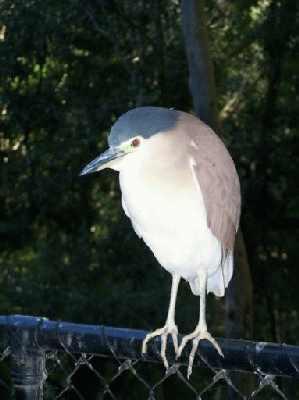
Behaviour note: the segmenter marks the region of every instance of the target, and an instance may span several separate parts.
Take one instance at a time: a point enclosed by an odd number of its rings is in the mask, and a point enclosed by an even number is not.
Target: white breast
[[[174,179],[171,173],[152,176],[139,168],[131,169],[123,169],[119,175],[123,207],[126,214],[131,220],[136,233],[140,236],[151,249],[162,266],[171,273],[176,272],[189,281],[193,280],[199,268],[205,268],[211,276],[219,266],[221,257],[221,247],[219,242],[207,227],[206,211],[200,189],[194,184],[191,170]]]

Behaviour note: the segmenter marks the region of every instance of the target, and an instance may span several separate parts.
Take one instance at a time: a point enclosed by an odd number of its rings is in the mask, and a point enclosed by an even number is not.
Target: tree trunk
[[[182,24],[189,70],[189,83],[196,115],[213,128],[219,134],[221,130],[216,105],[216,91],[213,65],[209,53],[208,36],[205,20],[203,0],[182,0],[181,6],[182,20]],[[247,338],[252,336],[252,321],[253,317],[252,308],[252,283],[249,265],[243,236],[240,231],[236,239],[235,253],[235,266],[234,275],[226,294],[225,309],[225,331],[227,337],[242,338]],[[229,398],[233,398],[232,393]]]
[[[216,90],[214,78],[214,69],[208,50],[208,37],[204,19],[203,9],[203,5],[202,1],[191,0],[189,1],[182,0],[181,6],[182,18],[182,24],[189,70],[189,83],[190,91],[192,96],[195,113],[205,122],[217,132],[219,132],[219,123],[217,115],[216,100]]]

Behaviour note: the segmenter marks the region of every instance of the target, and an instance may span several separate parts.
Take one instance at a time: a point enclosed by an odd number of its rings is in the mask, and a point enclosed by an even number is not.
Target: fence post
[[[39,320],[33,317],[31,320],[27,319],[28,324],[27,327],[19,327],[18,324],[13,324],[9,332],[9,336],[11,355],[11,377],[14,385],[15,399],[18,400],[43,400],[43,384],[46,378],[45,357],[45,351],[39,347],[36,341],[36,330],[39,325]]]

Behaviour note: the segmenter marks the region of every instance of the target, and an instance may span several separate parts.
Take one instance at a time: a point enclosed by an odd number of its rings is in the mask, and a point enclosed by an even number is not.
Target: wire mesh
[[[240,399],[287,399],[287,396],[275,380],[275,375],[265,375],[257,373],[254,377],[254,389],[249,394],[239,387],[243,386],[236,374],[233,379],[229,371],[223,370],[217,371],[210,366],[208,371],[204,370],[196,371],[191,378],[187,381],[185,367],[179,364],[174,364],[165,372],[161,366],[153,365],[144,365],[143,360],[120,360],[111,352],[111,358],[104,361],[102,357],[97,355],[81,354],[76,356],[69,354],[69,358],[65,360],[65,355],[51,353],[49,356],[47,365],[48,371],[47,398],[62,399],[66,398],[67,394],[72,394],[72,398],[81,399],[146,399],[151,400],[164,398],[181,399],[217,399],[233,398]],[[247,373],[242,376],[242,380],[246,379],[252,384],[251,376]],[[89,373],[89,385],[82,385],[82,380],[86,382],[86,373]],[[58,380],[52,378],[60,371],[61,375]],[[51,359],[51,367],[48,366]]]
[[[50,342],[44,347],[46,360],[43,373],[44,400],[63,399],[95,400],[106,399],[125,399],[136,400],[147,399],[151,400],[174,399],[218,400],[223,399],[267,399],[297,399],[299,394],[299,386],[295,372],[291,377],[281,376],[281,371],[277,370],[277,374],[266,374],[254,366],[251,372],[243,372],[241,363],[238,371],[214,367],[202,346],[197,353],[197,361],[189,381],[186,377],[186,359],[181,363],[174,361],[170,343],[169,359],[173,362],[166,372],[158,357],[143,357],[139,352],[135,352],[134,336],[126,342],[126,346],[133,345],[132,358],[124,357],[117,339],[105,336],[105,350],[102,354],[77,351],[73,352],[73,332],[68,332],[64,330],[62,335],[58,335],[59,343]],[[10,364],[10,357],[14,349],[12,336],[10,345],[1,348],[0,359],[0,398],[5,400],[13,397],[13,385],[9,376]],[[159,353],[159,340],[155,340],[150,352]],[[34,336],[35,345],[40,347],[42,342],[35,331]],[[291,360],[295,371],[298,372],[296,361]],[[29,357],[31,352],[23,348],[23,353]],[[281,361],[273,359],[273,368],[276,361]],[[131,349],[125,349],[128,354]],[[2,346],[6,341],[1,341]],[[57,350],[50,349],[51,346]]]

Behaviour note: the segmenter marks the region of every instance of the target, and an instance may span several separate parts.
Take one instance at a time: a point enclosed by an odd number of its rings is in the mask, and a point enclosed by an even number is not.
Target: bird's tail
[[[212,275],[208,277],[207,284],[207,293],[211,292],[215,294],[216,296],[220,297],[224,296],[226,289],[232,277],[233,269],[233,253],[229,251],[223,259],[217,270]],[[200,295],[199,284],[198,278],[193,280],[189,282],[192,291],[194,295]]]

